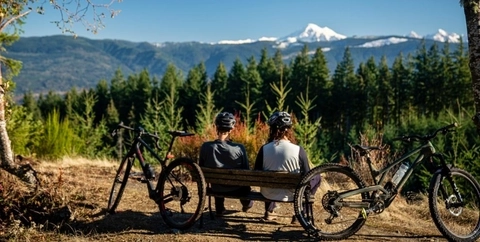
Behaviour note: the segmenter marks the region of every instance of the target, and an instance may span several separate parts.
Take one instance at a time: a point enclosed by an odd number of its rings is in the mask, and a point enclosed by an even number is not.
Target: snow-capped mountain
[[[375,40],[376,41],[367,42],[361,45],[357,46],[358,47],[365,48],[378,47],[387,45],[396,44],[408,41],[408,39],[407,38],[403,38],[391,37],[390,38]]]
[[[349,38],[360,38],[357,36],[348,37],[338,33],[327,27],[321,27],[313,23],[309,23],[306,27],[280,38],[272,37],[263,37],[257,40],[253,39],[235,40],[223,40],[213,44],[240,44],[251,43],[259,41],[269,41],[276,42],[276,48],[286,48],[292,44],[331,41],[341,40]],[[438,29],[437,33],[429,34],[424,36],[420,35],[413,31],[411,31],[408,35],[404,35],[404,38],[400,37],[392,37],[395,35],[385,35],[383,39],[382,36],[369,36],[368,38],[377,39],[374,41],[365,43],[356,47],[379,47],[385,45],[397,44],[403,42],[408,41],[409,38],[426,39],[430,39],[441,42],[460,43],[460,36],[465,42],[467,38],[456,33],[449,33],[442,29]],[[361,38],[366,38],[365,36]]]
[[[422,36],[418,35],[416,32],[412,31],[408,36],[408,37],[417,38],[422,39],[420,38],[430,39],[441,42],[447,42],[447,41],[451,43],[458,43],[460,42],[460,38],[461,36],[463,41],[466,41],[466,38],[463,37],[456,33],[449,33],[442,29],[438,29],[437,33],[429,34]]]
[[[277,42],[286,42],[290,43],[301,42],[309,42],[330,41],[339,40],[347,38],[346,36],[337,33],[331,29],[327,27],[321,27],[313,23],[309,23],[305,28],[294,32],[288,35],[278,39]]]

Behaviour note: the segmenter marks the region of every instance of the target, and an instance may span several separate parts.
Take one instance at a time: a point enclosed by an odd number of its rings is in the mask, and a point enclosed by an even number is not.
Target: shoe
[[[269,221],[276,220],[277,220],[277,216],[275,212],[271,211],[273,212],[266,211],[264,215],[264,219]]]
[[[243,206],[242,208],[242,212],[246,212],[245,213],[247,212],[252,208],[248,206]]]

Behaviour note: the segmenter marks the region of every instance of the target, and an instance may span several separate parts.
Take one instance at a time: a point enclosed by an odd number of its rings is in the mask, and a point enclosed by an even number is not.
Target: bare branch
[[[59,21],[52,21],[63,32],[68,32],[74,34],[74,31],[72,30],[73,24],[78,22],[82,23],[85,28],[92,33],[96,33],[105,27],[104,20],[107,15],[113,18],[120,13],[120,10],[112,9],[112,5],[116,2],[121,2],[121,0],[110,0],[110,2],[102,4],[96,3],[92,0],[64,0],[60,1],[52,0],[48,2],[54,9],[59,10],[61,17]],[[46,4],[46,1],[41,5]]]
[[[0,24],[0,32],[3,32],[6,27],[16,20],[21,18],[25,16],[32,11],[30,10],[27,11],[19,15],[15,16],[12,17],[3,23]]]

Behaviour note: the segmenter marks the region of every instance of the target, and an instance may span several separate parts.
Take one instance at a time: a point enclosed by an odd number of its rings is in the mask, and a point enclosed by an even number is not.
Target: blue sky
[[[75,24],[73,30],[80,36],[96,39],[119,39],[137,42],[146,41],[151,42],[186,41],[216,42],[223,40],[258,39],[262,37],[282,37],[303,28],[309,23],[313,23],[323,27],[328,27],[340,34],[348,36],[359,35],[385,35],[390,34],[407,35],[411,30],[421,35],[431,34],[441,28],[449,33],[466,34],[465,16],[458,0],[271,0],[123,0],[112,7],[121,10],[120,14],[113,19],[107,18],[105,22],[106,27],[96,34],[89,33],[80,23]],[[46,15],[31,13],[23,27],[24,32],[23,36],[41,36],[61,34],[61,32],[51,21],[59,20],[60,16],[58,12],[52,9],[47,9]]]

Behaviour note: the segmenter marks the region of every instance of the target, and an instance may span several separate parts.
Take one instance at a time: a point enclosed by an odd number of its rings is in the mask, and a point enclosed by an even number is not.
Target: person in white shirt
[[[267,123],[270,127],[270,133],[268,143],[262,146],[258,152],[255,163],[255,170],[281,171],[285,171],[293,173],[299,173],[306,174],[310,169],[309,161],[306,152],[304,148],[291,142],[292,117],[286,112],[279,111],[272,114]],[[261,187],[260,192],[264,197],[273,201],[293,201],[294,190],[286,189]],[[267,220],[273,220],[277,218],[274,214],[274,210],[277,206],[275,202],[265,202],[265,213],[264,218]],[[321,178],[319,177],[312,181],[312,192],[314,193],[318,187]],[[292,222],[293,224],[295,221],[295,216]]]

